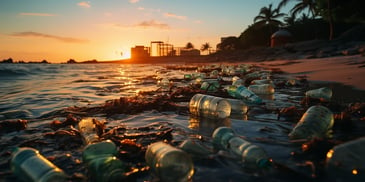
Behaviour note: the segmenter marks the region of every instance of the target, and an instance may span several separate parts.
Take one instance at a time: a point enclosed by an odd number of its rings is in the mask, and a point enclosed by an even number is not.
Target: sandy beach
[[[288,73],[295,75],[306,75],[309,80],[316,81],[324,81],[337,82],[352,86],[358,89],[365,90],[364,80],[365,70],[365,57],[360,55],[356,55],[352,56],[346,56],[315,59],[288,60],[266,61],[258,64],[272,68],[279,68]]]

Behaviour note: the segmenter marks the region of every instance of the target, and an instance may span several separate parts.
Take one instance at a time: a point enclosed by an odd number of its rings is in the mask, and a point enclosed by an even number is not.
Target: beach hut
[[[291,42],[292,38],[292,34],[286,30],[282,29],[281,29],[277,31],[273,34],[272,33],[271,40],[271,47],[275,47],[283,45],[287,43]]]

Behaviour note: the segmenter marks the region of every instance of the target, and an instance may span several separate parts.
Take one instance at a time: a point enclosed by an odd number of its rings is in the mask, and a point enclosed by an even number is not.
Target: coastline
[[[308,59],[304,58],[300,59],[287,59],[265,60],[261,61],[255,60],[246,60],[248,59],[235,60],[223,59],[222,54],[218,57],[213,55],[205,56],[175,57],[155,57],[141,61],[126,60],[122,61],[104,62],[106,63],[129,64],[190,64],[194,65],[199,64],[232,64],[247,63],[269,68],[278,68],[288,74],[293,76],[300,75],[305,75],[310,81],[317,81],[338,82],[347,85],[352,86],[357,89],[365,90],[364,78],[365,72],[365,57],[360,54],[355,55],[341,56]]]

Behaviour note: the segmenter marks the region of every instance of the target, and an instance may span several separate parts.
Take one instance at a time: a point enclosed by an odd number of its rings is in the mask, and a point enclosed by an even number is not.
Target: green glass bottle
[[[87,167],[90,181],[101,182],[121,181],[124,177],[124,172],[125,167],[123,163],[116,157],[118,150],[115,144],[111,140],[107,140],[101,142],[90,144],[85,147],[82,154],[83,160]]]
[[[123,180],[124,176],[124,172],[125,167],[122,161],[119,160],[116,156],[118,152],[118,148],[112,141],[108,140],[102,141],[99,137],[96,132],[95,124],[92,118],[85,118],[80,121],[78,126],[81,134],[83,137],[86,145],[84,149],[82,154],[83,162],[87,166],[88,172],[89,180],[93,182],[106,182],[119,181]]]
[[[11,161],[11,169],[13,174],[24,181],[35,182],[63,182],[67,181],[67,175],[63,171],[48,160],[40,154],[38,150],[31,148],[25,147],[17,148],[13,151]]]

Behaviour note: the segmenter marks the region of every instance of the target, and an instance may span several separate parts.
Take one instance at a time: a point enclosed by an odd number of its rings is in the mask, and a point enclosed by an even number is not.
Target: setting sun
[[[168,2],[161,0],[123,0],[99,1],[95,0],[87,1],[76,1],[68,2],[40,0],[33,1],[3,0],[0,4],[0,15],[2,19],[2,28],[0,32],[0,59],[12,58],[17,61],[37,61],[46,60],[53,63],[62,62],[72,59],[79,61],[96,60],[101,61],[126,59],[131,57],[131,48],[137,45],[150,46],[151,41],[161,41],[179,47],[184,47],[189,41],[199,50],[202,44],[208,42],[213,50],[216,49],[216,45],[221,41],[221,37],[238,36],[242,30],[252,23],[252,19],[257,13],[259,9],[271,1],[256,2],[245,0],[229,3],[217,0],[208,2],[191,0],[185,1]],[[228,8],[230,13],[219,13]]]

